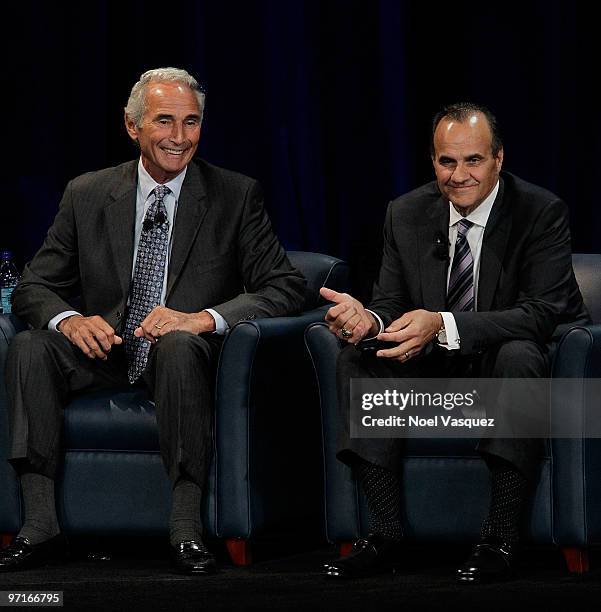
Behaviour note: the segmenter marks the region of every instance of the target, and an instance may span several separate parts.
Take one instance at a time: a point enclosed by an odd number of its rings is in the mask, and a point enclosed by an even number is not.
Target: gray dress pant
[[[61,333],[45,330],[32,330],[18,333],[10,344],[5,375],[8,400],[10,439],[9,460],[19,472],[31,471],[55,478],[62,458],[63,411],[75,394],[106,389],[128,388],[126,355],[122,345],[113,347],[106,361],[88,358]],[[163,336],[151,349],[147,366],[137,384],[147,386],[155,403],[161,456],[170,478],[174,483],[183,472],[202,488],[212,453],[212,433],[214,409],[214,379],[222,337],[209,334],[199,336],[186,332],[174,331]]]

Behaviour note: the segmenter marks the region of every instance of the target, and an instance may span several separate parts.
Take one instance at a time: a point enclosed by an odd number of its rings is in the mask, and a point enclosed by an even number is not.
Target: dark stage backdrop
[[[20,266],[36,252],[54,216],[65,184],[73,176],[133,158],[136,153],[123,129],[122,112],[131,86],[147,68],[172,65],[189,69],[206,85],[208,96],[200,152],[208,161],[258,178],[265,188],[267,208],[286,248],[326,252],[351,261],[356,294],[366,298],[378,264],[381,227],[388,200],[433,178],[428,151],[430,117],[443,104],[468,99],[489,105],[505,130],[505,168],[562,196],[570,206],[574,252],[601,252],[601,208],[599,198],[601,115],[593,87],[598,78],[600,54],[596,22],[581,1],[530,0],[516,4],[503,2],[465,3],[368,0],[312,1],[286,0],[233,2],[229,0],[148,2],[55,2],[23,0],[12,4],[18,15],[5,25],[5,64],[17,66],[16,74],[4,82],[4,99],[9,101],[5,158],[9,158],[8,194],[3,193],[0,246],[15,249]]]

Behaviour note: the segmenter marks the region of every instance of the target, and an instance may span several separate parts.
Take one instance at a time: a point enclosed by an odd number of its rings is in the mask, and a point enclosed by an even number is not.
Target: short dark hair
[[[430,145],[431,156],[434,156],[434,134],[440,121],[447,118],[461,123],[465,121],[475,112],[480,113],[486,117],[492,135],[491,147],[493,156],[496,156],[503,147],[502,139],[496,117],[489,109],[484,106],[469,102],[459,102],[444,107],[433,117]]]

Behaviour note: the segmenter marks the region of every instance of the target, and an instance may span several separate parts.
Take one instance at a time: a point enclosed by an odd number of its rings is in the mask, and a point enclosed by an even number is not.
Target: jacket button
[[[117,311],[116,315],[117,319],[121,319],[122,318],[122,314],[121,311]]]

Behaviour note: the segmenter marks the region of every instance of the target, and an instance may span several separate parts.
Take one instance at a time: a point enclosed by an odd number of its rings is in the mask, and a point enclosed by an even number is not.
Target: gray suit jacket
[[[572,270],[570,237],[566,204],[552,193],[503,171],[500,181],[500,187],[485,230],[481,255],[478,290],[478,312],[460,312],[454,314],[461,340],[461,353],[468,354],[481,351],[494,344],[514,339],[531,340],[543,344],[551,340],[557,326],[563,327],[570,322],[586,323],[590,321]],[[431,182],[395,200],[389,206],[385,223],[383,260],[370,308],[381,316],[386,326],[405,312],[421,308],[433,311],[446,311],[446,285],[448,265],[448,237],[449,207],[437,188],[436,182]]]
[[[261,189],[255,180],[198,160],[189,164],[181,192],[173,232],[173,242],[168,274],[166,306],[184,312],[196,312],[209,307],[220,313],[230,326],[241,320],[298,313],[303,306],[305,279],[291,265],[274,233],[264,208]],[[13,312],[36,328],[44,328],[55,315],[72,308],[73,300],[77,299],[76,307],[83,315],[100,315],[119,332],[122,328],[132,273],[137,179],[137,159],[121,165],[77,177],[67,185],[57,216],[40,250],[25,268],[21,281],[13,293]]]

